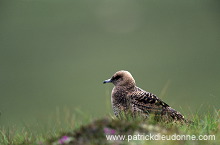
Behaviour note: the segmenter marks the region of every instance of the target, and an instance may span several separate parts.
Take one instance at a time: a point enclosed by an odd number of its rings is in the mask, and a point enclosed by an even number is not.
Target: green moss
[[[142,117],[135,117],[127,115],[123,115],[119,118],[109,116],[92,121],[88,118],[80,121],[72,121],[66,125],[61,121],[57,124],[53,124],[53,127],[37,132],[32,128],[25,127],[21,129],[21,130],[15,127],[8,128],[0,127],[0,144],[4,145],[13,144],[22,144],[26,145],[35,144],[42,144],[57,145],[63,137],[69,137],[66,143],[67,145],[82,144],[146,144],[168,145],[181,144],[185,145],[192,144],[220,144],[220,119],[219,110],[214,114],[206,114],[202,116],[197,114],[192,116],[191,119],[194,122],[190,124],[176,123],[170,122],[156,121],[153,116],[147,119],[143,119]],[[175,134],[184,135],[215,135],[215,140],[194,141],[180,140],[160,141],[162,140],[139,140],[135,138],[137,134],[156,134],[171,135]],[[106,134],[121,135],[134,135],[133,141],[107,141]],[[39,129],[40,125],[37,126]]]

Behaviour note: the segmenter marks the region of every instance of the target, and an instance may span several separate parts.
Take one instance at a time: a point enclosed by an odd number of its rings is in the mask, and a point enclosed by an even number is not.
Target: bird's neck
[[[123,86],[124,85],[120,86],[116,86],[115,87],[114,86],[115,90],[119,90],[121,91],[128,92],[132,91],[136,88],[135,87],[134,85],[129,85]]]

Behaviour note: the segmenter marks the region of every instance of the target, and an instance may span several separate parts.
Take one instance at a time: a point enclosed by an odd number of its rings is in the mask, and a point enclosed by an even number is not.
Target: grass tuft
[[[73,113],[67,109],[61,110],[63,111],[57,109],[56,115],[48,120],[48,123],[43,125],[39,123],[33,124],[26,124],[21,128],[16,126],[4,127],[0,127],[0,144],[4,145],[13,144],[42,144],[40,145],[49,144],[55,145],[64,139],[68,139],[67,144],[110,144],[153,144],[157,143],[158,145],[171,144],[181,144],[185,145],[190,144],[220,144],[220,112],[218,109],[213,113],[207,113],[202,115],[198,113],[192,115],[191,120],[194,122],[191,124],[169,123],[161,121],[155,121],[153,116],[146,120],[139,116],[134,117],[127,114],[123,114],[118,118],[112,115],[108,115],[104,118],[94,119],[90,117],[78,109]],[[105,136],[107,131],[108,132],[124,135],[133,135],[138,133],[142,133],[146,134],[151,133],[177,134],[194,135],[215,135],[215,140],[195,141],[172,141],[174,142],[166,141],[144,141],[136,140],[128,143],[127,141],[107,141]],[[77,113],[82,118],[75,118]]]

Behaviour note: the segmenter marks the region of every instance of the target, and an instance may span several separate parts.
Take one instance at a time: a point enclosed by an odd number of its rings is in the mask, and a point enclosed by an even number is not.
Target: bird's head
[[[131,74],[127,71],[122,70],[117,72],[110,78],[111,79],[106,80],[103,82],[104,84],[107,83],[112,83],[116,86],[128,86],[130,87],[135,86],[135,81]]]

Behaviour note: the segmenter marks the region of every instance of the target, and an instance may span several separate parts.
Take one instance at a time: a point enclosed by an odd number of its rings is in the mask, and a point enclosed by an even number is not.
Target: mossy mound
[[[161,125],[142,120],[123,120],[108,118],[105,118],[94,121],[87,125],[82,126],[78,129],[72,132],[66,133],[64,133],[59,137],[55,139],[51,139],[48,144],[56,145],[63,144],[70,145],[74,145],[79,144],[77,145],[96,144],[127,144],[128,142],[127,138],[129,134],[130,135],[134,137],[134,135],[140,134],[144,135],[151,134],[171,134],[176,133],[178,132],[177,128],[173,127],[166,128],[161,126]],[[120,135],[124,135],[126,136],[124,140],[120,139],[111,140],[107,140],[106,135],[116,135],[114,136]]]

